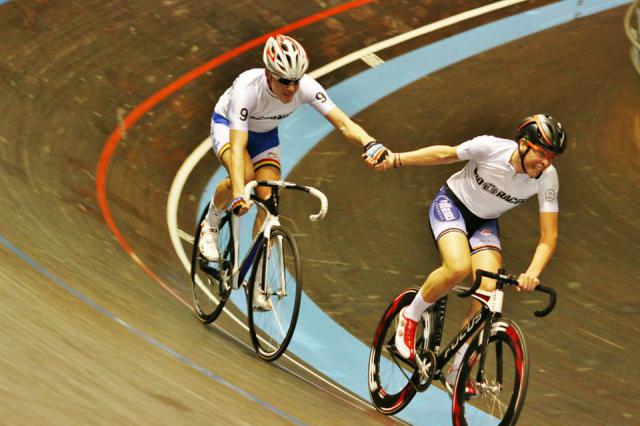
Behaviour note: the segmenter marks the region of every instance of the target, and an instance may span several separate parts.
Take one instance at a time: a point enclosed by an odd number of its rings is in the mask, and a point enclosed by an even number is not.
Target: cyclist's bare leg
[[[218,240],[218,229],[220,222],[225,214],[225,210],[233,195],[231,180],[227,176],[218,183],[212,197],[206,217],[201,226],[200,231],[199,250],[207,259],[211,260],[216,259],[219,255],[217,248]],[[251,181],[254,177],[254,172],[252,163],[248,151],[243,152],[244,160],[244,178],[245,182]],[[220,155],[220,162],[225,168],[229,176],[232,154],[229,148]]]
[[[457,284],[470,274],[471,270],[471,255],[467,236],[463,232],[454,231],[444,234],[438,241],[438,245],[442,261],[442,265],[431,273],[427,278],[420,291],[424,302],[433,303],[446,294]]]
[[[215,207],[219,209],[224,209],[231,200],[232,196],[231,179],[228,176],[219,182],[216,188],[213,200]],[[248,152],[245,150],[244,155],[245,159],[244,163],[245,167],[245,184],[255,178],[253,166]],[[227,149],[223,154],[220,160],[226,170],[228,175],[230,174],[231,156],[231,150]]]
[[[263,166],[255,171],[256,180],[279,180],[281,175],[280,169],[276,167],[268,165],[269,166]],[[261,226],[265,219],[266,213],[262,209],[258,209],[256,219],[254,223],[253,233],[254,237],[259,231]],[[267,187],[256,187],[256,195],[262,199],[267,199],[271,194],[271,188]]]
[[[401,356],[410,359],[414,354],[414,337],[410,333],[415,333],[415,328],[409,326],[416,323],[424,310],[450,291],[453,287],[471,273],[471,255],[467,235],[459,229],[453,229],[439,237],[437,242],[442,261],[442,265],[430,273],[419,292],[413,299],[410,305],[403,309],[402,314],[398,321],[399,326],[396,331],[395,338],[396,346]]]
[[[489,249],[476,252],[471,257],[472,277],[475,281],[475,270],[480,269],[496,272],[502,266],[502,257],[500,251]],[[472,336],[467,339],[464,345],[460,348],[456,354],[450,371],[447,375],[447,380],[450,381],[455,377],[455,373],[458,369],[462,360],[464,354],[472,337]],[[461,325],[461,329],[465,327],[468,322],[481,308],[481,303],[472,298],[469,309]],[[495,280],[488,279],[483,277],[480,288],[486,291],[493,291],[495,288]]]
[[[217,186],[214,195],[213,200],[214,204],[217,209],[223,209],[227,205],[231,198],[232,192],[231,181],[229,177],[227,176],[220,181]]]
[[[473,254],[471,257],[473,280],[475,280],[475,272],[477,269],[481,269],[493,272],[497,272],[502,265],[502,259],[501,252],[493,249],[487,249],[485,250],[481,250]],[[472,300],[471,305],[462,325],[464,327],[469,320],[481,309],[481,303],[475,300]],[[495,280],[483,277],[481,284],[480,289],[491,292],[495,290]]]

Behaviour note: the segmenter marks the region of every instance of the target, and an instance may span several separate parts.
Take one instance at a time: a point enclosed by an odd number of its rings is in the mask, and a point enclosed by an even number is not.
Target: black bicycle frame
[[[489,334],[492,321],[498,314],[493,312],[487,307],[483,305],[482,308],[451,341],[445,349],[436,354],[437,362],[437,370],[441,370],[466,341],[478,331],[484,325],[484,336],[482,346],[485,346],[488,339],[486,338]],[[441,329],[443,325],[439,325],[438,328]]]
[[[434,315],[435,321],[433,335],[429,342],[429,349],[433,348],[436,353],[438,353],[444,330],[444,323],[446,312],[447,304],[447,300],[448,296],[444,296],[435,303],[434,308]]]

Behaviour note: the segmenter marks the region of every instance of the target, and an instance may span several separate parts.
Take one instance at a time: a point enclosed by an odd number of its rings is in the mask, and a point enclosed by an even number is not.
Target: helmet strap
[[[272,73],[269,70],[265,69],[265,73],[267,82],[267,86],[269,90],[269,91],[273,92],[272,83],[273,78],[274,78]]]
[[[520,141],[518,141],[518,149],[520,157],[520,161],[522,170],[525,174],[527,173],[526,170],[524,162],[524,159],[531,148],[527,145],[525,150],[524,153],[520,150]]]
[[[520,149],[520,145],[518,145],[518,151],[520,155],[520,161],[523,173],[527,174],[528,175],[525,167],[524,160],[524,159],[528,153],[531,149],[531,147],[527,145],[527,146],[524,152],[524,154]],[[539,179],[541,177],[542,173],[542,172],[536,176],[535,179]]]

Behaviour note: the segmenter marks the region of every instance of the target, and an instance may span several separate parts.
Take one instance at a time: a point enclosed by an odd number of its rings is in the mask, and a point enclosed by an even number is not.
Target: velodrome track
[[[259,48],[248,49],[171,93],[129,126],[127,120],[149,97],[210,60],[268,32],[341,4],[321,6],[310,2],[294,7],[283,1],[257,7],[249,2],[67,2],[10,2],[0,5],[1,34],[0,161],[3,186],[0,285],[2,400],[0,415],[3,423],[104,424],[268,423],[343,424],[394,423],[351,395],[348,383],[366,378],[340,377],[339,366],[323,373],[346,388],[340,391],[290,358],[269,366],[254,357],[245,330],[226,315],[211,327],[201,327],[189,309],[188,277],[170,240],[166,222],[167,197],[176,172],[207,133],[211,105],[239,71],[259,64]],[[516,40],[430,74],[390,94],[357,114],[356,119],[393,149],[409,149],[432,143],[455,144],[477,134],[511,135],[514,122],[533,110],[550,111],[569,129],[572,146],[558,164],[561,177],[561,238],[557,255],[543,278],[561,294],[557,311],[547,319],[533,321],[534,298],[507,297],[507,314],[524,325],[533,366],[522,424],[632,424],[638,421],[638,384],[631,373],[638,360],[638,305],[633,286],[640,275],[635,259],[638,231],[638,76],[629,61],[622,25],[623,7],[616,7]],[[417,285],[438,260],[425,228],[426,203],[454,167],[402,170],[386,175],[375,175],[360,164],[357,151],[332,133],[293,166],[288,178],[317,186],[328,194],[331,205],[328,220],[316,225],[305,222],[310,200],[292,197],[283,208],[297,229],[309,298],[363,345],[369,344],[377,319],[393,294],[406,286]],[[406,3],[406,8],[381,1],[361,4],[290,31],[312,52],[313,69],[361,48],[489,2]],[[536,240],[535,200],[505,216],[501,223],[507,268],[524,268]],[[392,66],[394,58],[481,25],[547,5],[549,1],[524,2],[411,40],[377,53]],[[201,195],[217,165],[210,155],[191,172],[179,202],[179,228],[192,230]],[[358,61],[319,78],[328,88],[369,68]],[[127,132],[108,150],[119,122]],[[459,313],[465,304],[452,300],[452,313]],[[318,335],[318,342],[330,342],[333,335]]]

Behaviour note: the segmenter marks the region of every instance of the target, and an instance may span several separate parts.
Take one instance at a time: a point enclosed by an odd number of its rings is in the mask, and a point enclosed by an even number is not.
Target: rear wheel
[[[210,262],[202,256],[198,248],[200,237],[200,225],[207,215],[208,205],[202,213],[196,229],[192,253],[191,268],[192,291],[196,315],[203,323],[212,323],[222,311],[231,291],[226,284],[233,264],[233,247],[230,218],[229,214],[224,216],[219,226],[219,248],[221,256],[218,262]]]
[[[292,338],[296,325],[300,307],[302,283],[300,263],[298,251],[295,241],[286,229],[279,227],[274,227],[271,231],[269,240],[264,242],[259,257],[256,261],[258,269],[253,275],[248,288],[249,313],[248,318],[250,334],[255,349],[259,356],[268,361],[276,360],[283,354]],[[256,296],[260,297],[262,303],[258,304],[253,300]]]
[[[492,324],[492,330],[490,340],[487,346],[483,374],[479,374],[480,357],[479,352],[479,338],[475,338],[464,356],[452,397],[454,425],[512,425],[516,423],[524,403],[528,380],[528,358],[526,345],[522,332],[516,324],[506,319],[500,319]]]
[[[387,415],[395,414],[400,411],[410,402],[417,392],[416,383],[419,383],[419,374],[413,365],[408,362],[398,354],[395,348],[395,335],[398,322],[398,316],[401,310],[412,302],[418,290],[413,288],[404,291],[397,296],[385,311],[378,325],[371,348],[369,361],[368,376],[369,391],[372,403],[378,411]],[[417,336],[421,336],[421,321],[418,326]],[[419,342],[416,347],[421,347]]]

